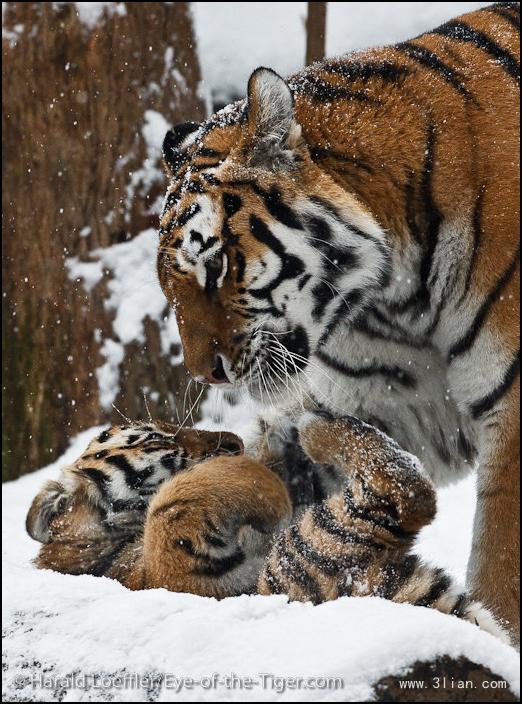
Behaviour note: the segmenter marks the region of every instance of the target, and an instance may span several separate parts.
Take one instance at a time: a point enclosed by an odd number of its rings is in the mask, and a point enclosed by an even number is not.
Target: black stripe
[[[95,484],[103,498],[107,499],[108,486],[110,485],[110,477],[100,470],[96,468],[80,468],[75,470],[77,473],[85,476]]]
[[[341,300],[336,308],[333,312],[318,342],[318,349],[325,344],[341,322],[354,314],[354,309],[359,306],[363,298],[364,292],[360,289],[355,289],[343,295]]]
[[[520,253],[520,248],[519,246],[509,266],[497,280],[493,288],[486,297],[479,309],[470,327],[464,336],[450,348],[448,355],[449,362],[470,350],[481,330],[486,320],[491,308],[499,298],[504,288],[508,283],[516,270],[519,261]]]
[[[197,173],[205,169],[217,168],[220,164],[220,162],[202,162],[200,163],[191,163],[190,168],[191,172]],[[202,178],[206,175],[202,174]]]
[[[274,236],[268,226],[259,218],[255,215],[251,214],[250,217],[250,231],[255,238],[269,248],[282,260],[286,255],[286,251],[285,248],[278,238]]]
[[[162,467],[166,468],[171,473],[180,469],[183,463],[181,458],[178,452],[171,452],[162,456],[160,460]]]
[[[431,270],[433,257],[438,243],[439,230],[442,218],[433,200],[432,187],[433,173],[435,162],[436,128],[434,124],[430,124],[428,128],[424,165],[420,189],[426,215],[427,224],[425,245],[420,265],[420,289],[417,294],[417,301],[428,305],[430,296],[428,286]]]
[[[227,218],[231,217],[241,209],[242,203],[240,196],[239,195],[226,192],[223,195],[223,207]]]
[[[410,59],[435,72],[467,99],[473,99],[472,95],[466,87],[461,74],[446,64],[432,51],[421,45],[415,44],[411,42],[404,42],[396,45],[396,49],[406,54]]]
[[[284,542],[284,535],[276,543],[276,549],[278,557],[278,563],[281,570],[288,578],[298,584],[313,604],[318,604],[322,601],[320,588],[317,581],[305,568],[300,562],[287,548]]]
[[[188,207],[175,219],[174,223],[176,227],[182,227],[193,217],[200,211],[200,205],[197,203],[193,203]]]
[[[342,100],[355,101],[370,104],[379,107],[382,103],[380,99],[371,95],[367,89],[357,90],[351,90],[343,87],[330,84],[321,77],[313,76],[304,76],[299,81],[288,85],[295,93],[300,94],[314,101],[321,102],[328,102],[336,100]]]
[[[358,368],[350,367],[344,363],[337,361],[321,350],[316,352],[316,357],[323,363],[333,369],[347,376],[355,378],[365,378],[378,375],[393,379],[406,388],[416,388],[417,384],[415,377],[397,366],[378,365],[374,365]]]
[[[385,563],[380,572],[381,582],[378,587],[375,595],[387,599],[392,600],[397,593],[412,576],[419,563],[419,558],[415,555],[404,555],[397,559],[393,559]]]
[[[337,574],[341,571],[352,567],[358,563],[358,557],[353,555],[346,555],[340,559],[332,555],[330,556],[321,554],[302,538],[299,529],[297,525],[292,525],[286,534],[292,545],[298,554],[308,562],[326,574],[330,576]]]
[[[380,79],[387,83],[396,84],[401,83],[411,72],[408,66],[399,65],[390,61],[384,61],[377,63],[367,63],[360,61],[334,59],[322,62],[320,66],[321,71],[325,71],[329,73],[334,73],[341,76],[345,79],[355,81],[360,80],[365,82],[375,77]]]
[[[107,463],[116,467],[124,473],[126,482],[129,487],[133,489],[136,489],[141,487],[145,478],[138,473],[132,466],[125,456],[120,454],[111,455],[106,458]]]
[[[111,455],[106,458],[107,462],[119,468],[124,473],[126,482],[129,488],[138,490],[142,488],[146,480],[152,476],[154,472],[154,467],[150,465],[138,471],[133,468],[126,458],[122,455]]]
[[[365,311],[364,319],[361,315],[353,322],[353,328],[358,332],[372,339],[382,340],[386,342],[391,342],[415,349],[425,349],[431,347],[430,343],[424,340],[417,340],[414,338],[410,338],[405,335],[398,334],[394,331],[390,330],[383,332],[372,326],[369,321],[367,311]],[[390,325],[386,323],[387,327]]]
[[[520,15],[520,2],[497,2],[487,7],[498,8],[504,8]]]
[[[391,515],[377,515],[373,507],[357,505],[350,488],[346,486],[343,491],[344,503],[348,514],[352,517],[377,527],[388,532],[397,539],[406,542],[411,542],[417,533],[411,533],[402,529],[395,518]],[[378,510],[392,512],[396,514],[396,507],[392,504],[387,504],[371,490],[372,498],[376,499],[382,502]],[[370,487],[365,486],[367,494]]]
[[[333,235],[330,227],[324,218],[315,216],[305,216],[305,221],[308,232],[308,237],[310,246],[319,251],[324,255],[322,263],[325,274],[333,276],[337,273],[341,274],[357,266],[359,262],[359,257],[351,247],[341,246],[332,243]]]
[[[506,49],[502,47],[481,31],[477,30],[461,21],[454,20],[447,23],[436,29],[431,32],[459,41],[470,43],[485,52],[504,68],[507,73],[519,83],[520,81],[520,67],[515,57]]]
[[[433,199],[432,184],[435,161],[434,155],[436,143],[436,128],[434,124],[428,124],[423,171],[419,187],[419,193],[423,206],[425,225],[423,251],[421,257],[419,271],[419,284],[417,290],[407,299],[398,303],[390,303],[386,306],[394,312],[403,313],[415,305],[421,314],[430,304],[430,294],[429,285],[433,259],[438,242],[440,225],[442,221],[442,217]],[[413,184],[410,183],[410,197],[413,193]],[[410,215],[406,214],[406,220],[411,219],[411,209]],[[410,204],[406,203],[406,210],[410,209]]]
[[[482,235],[482,220],[483,204],[486,188],[484,183],[480,188],[475,200],[472,219],[473,229],[473,246],[467,272],[463,291],[459,299],[459,305],[463,302],[467,295],[469,290],[478,252],[480,246]]]
[[[205,187],[203,183],[191,179],[185,187],[187,192],[191,193],[202,194],[206,193]]]
[[[466,610],[469,605],[470,601],[468,596],[465,592],[459,595],[453,608],[451,611],[451,615],[453,615],[459,618],[464,618],[466,614]]]
[[[463,430],[460,427],[457,432],[457,448],[460,454],[466,462],[471,463],[475,459],[477,455],[477,451],[475,447],[472,443],[467,437]]]
[[[417,220],[417,214],[415,200],[415,172],[412,168],[408,174],[407,180],[404,188],[405,192],[405,208],[406,220],[410,233],[419,246],[422,242],[422,235]]]
[[[226,156],[223,152],[219,152],[213,149],[204,146],[200,146],[194,153],[193,158],[202,157],[217,158],[221,157]]]
[[[391,273],[391,254],[386,244],[382,242],[376,237],[369,233],[362,230],[349,221],[344,220],[334,205],[330,202],[318,196],[310,196],[309,201],[320,207],[328,214],[332,217],[345,229],[351,234],[355,235],[372,243],[379,251],[385,260],[383,270],[384,279],[379,284],[386,285]]]
[[[217,558],[195,556],[199,558],[199,565],[191,571],[194,574],[215,578],[220,577],[244,563],[245,559],[245,553],[239,548],[233,553],[227,557]]]
[[[113,564],[129,543],[128,541],[122,541],[116,545],[116,547],[103,556],[89,573],[94,576],[104,576],[107,571],[111,568]]]
[[[134,511],[143,512],[147,509],[148,503],[141,499],[116,499],[111,501],[111,508],[114,513],[122,512],[127,511]]]
[[[344,543],[370,547],[380,551],[383,547],[376,544],[372,538],[366,535],[362,535],[356,531],[348,531],[338,522],[327,505],[325,503],[314,505],[311,509],[313,519],[318,527],[329,534],[338,538]]]
[[[277,276],[264,287],[257,289],[249,288],[249,294],[259,299],[265,298],[272,302],[271,293],[278,287],[282,281],[300,276],[305,270],[304,264],[300,258],[294,255],[287,253],[284,246],[272,233],[266,224],[259,218],[252,214],[250,217],[250,230],[253,236],[273,251],[281,259],[281,268]]]
[[[520,352],[519,350],[511,363],[501,383],[490,393],[481,399],[471,404],[471,413],[473,418],[477,419],[492,409],[495,404],[507,393],[519,374],[520,370]]]
[[[417,599],[414,603],[415,606],[419,606],[428,607],[432,605],[447,591],[451,584],[451,580],[449,576],[444,573],[442,569],[435,569],[433,576],[435,580],[428,591],[425,595]]]
[[[236,283],[240,283],[243,281],[246,267],[246,260],[244,254],[238,249],[236,249],[235,252],[236,281]]]
[[[337,295],[333,285],[326,281],[322,281],[314,286],[311,292],[313,298],[314,304],[312,311],[312,317],[316,323],[320,321],[328,304],[337,298]]]
[[[362,170],[368,173],[373,173],[373,168],[359,158],[350,155],[342,154],[329,148],[311,147],[310,152],[312,159],[317,160],[332,159],[341,163],[348,167],[352,166]],[[342,165],[337,167],[342,171]]]
[[[302,230],[303,226],[297,214],[283,201],[281,192],[276,187],[272,187],[269,191],[263,189],[253,182],[251,186],[256,193],[261,196],[268,211],[274,218],[282,224],[292,229]]]
[[[301,291],[311,278],[311,274],[306,274],[299,280],[298,285],[298,290]]]
[[[207,173],[203,171],[200,175],[201,177],[207,184],[215,186],[220,186],[222,181],[212,174]]]
[[[282,584],[272,571],[268,563],[264,567],[263,576],[273,594],[282,594],[286,592]]]
[[[211,546],[215,548],[224,548],[227,546],[227,542],[222,538],[215,535],[209,534],[207,533],[203,535],[203,539]]]
[[[170,191],[167,195],[165,200],[165,204],[163,208],[162,214],[162,218],[174,207],[179,199],[179,194],[178,189],[174,191]],[[173,218],[165,230],[167,231],[171,229],[173,225],[175,220]]]

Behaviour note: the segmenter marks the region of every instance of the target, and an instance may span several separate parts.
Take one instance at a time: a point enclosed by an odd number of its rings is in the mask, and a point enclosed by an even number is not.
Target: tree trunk
[[[315,61],[321,60],[325,55],[326,27],[326,22],[327,2],[308,2],[308,11],[306,25],[306,54],[305,65],[309,65]]]
[[[161,114],[169,124],[205,116],[199,92],[200,76],[188,2],[60,3],[14,2],[4,3],[3,70],[3,281],[3,479],[12,479],[53,460],[66,447],[68,438],[82,429],[109,419],[100,408],[96,370],[103,362],[99,342],[111,334],[111,314],[104,308],[104,285],[96,286],[89,295],[82,285],[69,279],[64,261],[71,256],[84,257],[94,249],[129,239],[147,227],[157,227],[157,202],[165,188],[158,152],[151,157],[142,130],[150,110]],[[134,415],[144,415],[144,403],[140,386],[144,378],[162,379],[163,389],[185,383],[185,372],[170,369],[168,360],[160,356],[157,331],[148,325],[145,342],[132,358],[133,375],[124,375],[120,403]]]

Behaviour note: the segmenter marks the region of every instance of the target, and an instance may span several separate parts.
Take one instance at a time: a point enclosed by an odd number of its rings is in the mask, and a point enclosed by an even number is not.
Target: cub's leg
[[[285,530],[276,542],[258,582],[259,593],[287,593],[291,599],[306,600],[318,603],[345,595],[361,596],[374,595],[395,601],[430,607],[480,624],[485,629],[503,638],[503,634],[489,613],[456,588],[449,577],[442,570],[424,565],[410,550],[418,531],[434,518],[436,507],[435,493],[431,481],[424,476],[417,460],[376,429],[354,418],[333,419],[308,416],[300,426],[301,445],[315,463],[334,463],[346,472],[346,483],[343,491],[305,512],[298,523]]]
[[[294,519],[300,515],[304,509],[323,500],[341,489],[345,479],[344,472],[333,465],[324,465],[313,462],[301,447],[297,425],[289,417],[278,414],[273,417],[258,417],[258,433],[246,447],[246,453],[257,460],[277,474],[284,483],[290,496]]]
[[[253,591],[265,557],[269,549],[273,533],[287,525],[291,514],[291,505],[285,486],[277,476],[261,464],[245,456],[213,458],[177,475],[160,489],[152,501],[146,519],[143,542],[143,588],[162,588],[220,598]]]

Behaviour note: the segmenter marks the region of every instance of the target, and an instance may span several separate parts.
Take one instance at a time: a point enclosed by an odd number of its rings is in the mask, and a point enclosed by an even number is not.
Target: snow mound
[[[455,657],[464,656],[487,667],[507,680],[514,692],[519,690],[518,654],[513,650],[470,624],[428,609],[391,603],[377,598],[344,598],[315,607],[299,603],[287,604],[285,597],[242,596],[221,601],[159,590],[131,592],[112,580],[87,576],[75,577],[35,569],[30,562],[39,547],[24,532],[25,513],[42,482],[57,475],[59,467],[74,460],[100,430],[98,426],[78,435],[62,458],[46,468],[3,486],[3,589],[4,657],[3,697],[26,701],[91,701],[96,700],[137,701],[363,701],[372,698],[372,684],[384,676],[405,669],[417,660],[431,660],[444,654]],[[449,569],[458,578],[462,577],[469,547],[473,510],[472,483],[470,479],[441,493],[439,518],[422,535],[418,545],[424,556]]]

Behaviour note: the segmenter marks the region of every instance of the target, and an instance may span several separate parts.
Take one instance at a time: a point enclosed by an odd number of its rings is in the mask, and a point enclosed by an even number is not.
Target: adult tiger
[[[161,286],[177,313],[186,366],[197,381],[247,387],[266,402],[284,405],[295,395],[304,406],[322,406],[335,414],[353,414],[381,428],[420,459],[438,485],[457,479],[478,462],[477,509],[468,578],[472,591],[506,622],[516,638],[519,627],[519,328],[518,323],[519,231],[519,3],[499,3],[456,19],[409,42],[313,64],[286,81],[269,69],[258,68],[249,79],[247,99],[225,108],[200,126],[189,122],[174,128],[164,139],[164,157],[171,178],[161,222],[158,269]]]

